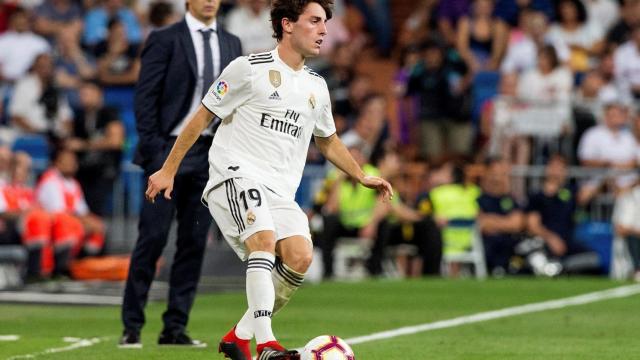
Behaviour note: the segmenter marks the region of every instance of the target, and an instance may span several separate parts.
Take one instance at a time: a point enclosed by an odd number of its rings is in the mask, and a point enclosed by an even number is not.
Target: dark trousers
[[[122,320],[126,330],[140,331],[145,322],[144,308],[147,302],[148,292],[156,271],[156,264],[167,242],[172,219],[176,216],[178,224],[176,250],[170,274],[168,307],[163,316],[164,332],[168,334],[176,334],[185,330],[195,295],[205,250],[207,233],[211,224],[211,217],[207,208],[202,204],[200,199],[208,177],[207,151],[211,142],[198,140],[194,145],[185,158],[175,179],[171,200],[165,199],[161,193],[156,197],[155,203],[143,202],[138,228],[139,236],[133,252],[122,305]],[[148,178],[154,171],[150,170],[145,172],[144,183],[146,188]]]
[[[440,266],[442,258],[442,241],[440,232],[434,221],[430,218],[426,218],[417,222],[411,224],[412,230],[412,236],[406,239],[402,229],[402,224],[383,221],[378,225],[377,237],[371,252],[371,255],[367,262],[367,268],[372,275],[378,275],[382,273],[382,263],[385,249],[389,246],[395,246],[403,244],[414,245],[418,251],[418,255],[423,259],[423,275],[438,275],[440,272]]]
[[[330,215],[326,215],[323,219],[324,227],[322,235],[322,244],[321,242],[324,270],[324,277],[329,278],[333,276],[334,272],[333,264],[334,260],[333,252],[335,248],[337,239],[341,237],[358,237],[360,228],[348,228],[343,225],[338,214],[332,214]]]

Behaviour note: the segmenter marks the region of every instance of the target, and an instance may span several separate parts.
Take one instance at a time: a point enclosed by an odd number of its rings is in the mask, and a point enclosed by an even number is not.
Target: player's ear
[[[286,18],[282,18],[281,22],[283,31],[285,33],[291,34],[293,30],[293,22],[289,19],[285,17]]]

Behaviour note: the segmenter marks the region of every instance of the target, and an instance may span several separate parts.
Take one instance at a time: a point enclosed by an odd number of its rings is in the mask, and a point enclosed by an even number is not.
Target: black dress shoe
[[[198,340],[191,339],[187,334],[183,332],[176,334],[171,334],[162,332],[158,339],[158,344],[163,346],[167,345],[172,346],[179,346],[190,347],[203,348],[207,346],[207,344]]]
[[[141,349],[142,345],[139,332],[130,330],[125,330],[122,336],[119,341],[118,346],[119,348],[128,349]]]

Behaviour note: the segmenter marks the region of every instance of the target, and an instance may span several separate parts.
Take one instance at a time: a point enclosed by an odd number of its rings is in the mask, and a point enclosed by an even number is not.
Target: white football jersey
[[[296,72],[280,59],[277,48],[272,51],[238,58],[229,64],[214,83],[202,101],[203,105],[223,121],[216,132],[209,154],[209,180],[204,193],[229,178],[242,177],[252,179],[285,198],[294,199],[303,171],[311,136],[328,137],[336,132],[331,109],[329,93],[326,83],[322,77],[306,67]]]

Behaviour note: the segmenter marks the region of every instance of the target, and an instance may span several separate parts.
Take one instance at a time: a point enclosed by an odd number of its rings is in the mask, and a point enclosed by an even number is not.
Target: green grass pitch
[[[412,281],[370,281],[359,283],[328,283],[306,286],[299,291],[291,302],[273,321],[275,333],[285,346],[300,347],[316,335],[331,334],[346,338],[514,306],[562,298],[624,285],[604,279],[579,278],[550,280],[524,278],[481,281],[428,279]],[[510,317],[359,344],[353,347],[358,360],[433,359],[492,359],[594,359],[640,359],[640,294],[629,297]],[[16,334],[22,337],[17,341],[0,341],[0,360],[18,355],[38,354],[37,359],[223,359],[217,352],[217,342],[242,314],[246,305],[244,294],[198,295],[191,315],[189,330],[192,337],[210,343],[207,349],[159,348],[155,343],[161,327],[160,317],[165,305],[161,303],[150,303],[147,309],[147,325],[142,332],[143,350],[116,349],[116,343],[121,331],[119,307],[0,305],[0,335]],[[94,346],[53,354],[40,354],[48,349],[68,346],[63,337],[108,338]]]

